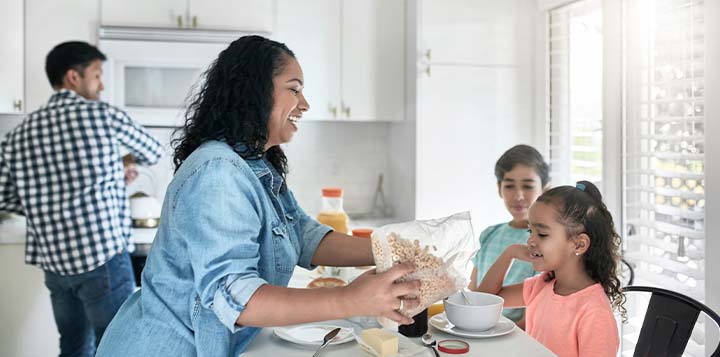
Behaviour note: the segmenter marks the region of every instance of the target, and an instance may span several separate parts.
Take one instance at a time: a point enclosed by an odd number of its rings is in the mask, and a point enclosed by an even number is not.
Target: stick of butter
[[[364,343],[371,347],[378,356],[387,357],[397,356],[398,352],[398,336],[392,332],[377,328],[370,328],[362,331],[361,337]]]

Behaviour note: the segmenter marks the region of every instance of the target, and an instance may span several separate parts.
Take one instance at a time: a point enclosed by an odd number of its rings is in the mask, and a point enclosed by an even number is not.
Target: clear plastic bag
[[[404,316],[412,317],[434,303],[467,286],[468,278],[465,269],[471,257],[477,250],[478,243],[473,231],[469,212],[462,212],[451,216],[437,219],[415,221],[386,225],[375,230],[372,235],[372,246],[377,272],[383,272],[400,263],[413,262],[417,268],[414,273],[402,277],[400,281],[414,280],[419,279],[422,283],[418,297],[420,305],[415,308],[399,310]],[[382,318],[378,320],[385,327],[392,326],[390,320]]]

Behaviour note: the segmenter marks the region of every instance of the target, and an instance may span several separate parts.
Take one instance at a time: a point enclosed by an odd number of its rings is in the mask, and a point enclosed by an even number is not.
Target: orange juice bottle
[[[343,208],[343,192],[341,188],[322,188],[322,208],[317,217],[318,222],[330,226],[337,232],[347,234],[348,232],[348,217]]]

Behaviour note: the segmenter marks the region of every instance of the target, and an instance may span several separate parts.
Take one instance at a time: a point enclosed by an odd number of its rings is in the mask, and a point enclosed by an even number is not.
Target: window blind
[[[600,184],[602,179],[602,71],[603,49],[602,22],[602,5],[600,0],[582,0],[549,11],[548,21],[548,50],[549,56],[548,107],[549,161],[551,168],[551,178],[553,185],[572,184],[579,180],[587,180]]]
[[[703,0],[625,0],[625,88],[626,108],[624,122],[624,207],[625,259],[635,264],[636,284],[657,286],[676,291],[704,301],[705,288],[704,171],[704,65]],[[630,309],[630,323],[623,333],[623,354],[631,355],[645,311],[644,305]],[[704,356],[704,325],[701,319],[686,350],[687,356]]]

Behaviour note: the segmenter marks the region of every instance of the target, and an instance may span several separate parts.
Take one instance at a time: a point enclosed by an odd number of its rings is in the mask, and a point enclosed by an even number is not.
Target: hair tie
[[[581,183],[577,183],[576,186],[576,188],[584,192],[585,192],[586,186],[585,184]]]

